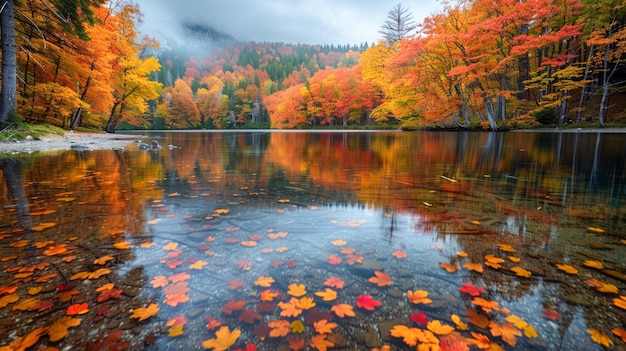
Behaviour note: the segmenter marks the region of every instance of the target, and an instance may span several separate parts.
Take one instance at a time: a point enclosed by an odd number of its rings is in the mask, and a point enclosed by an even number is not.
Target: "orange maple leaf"
[[[288,302],[279,302],[278,305],[281,309],[282,310],[280,314],[281,316],[288,317],[295,317],[301,314],[302,310],[299,306],[299,300],[295,298],[290,298],[292,299]]]
[[[509,323],[505,323],[501,324],[491,321],[489,325],[492,336],[501,336],[502,340],[511,346],[515,347],[516,343],[517,337],[522,335],[521,331],[516,328],[513,324]]]
[[[333,265],[337,265],[342,263],[342,258],[337,256],[333,254],[328,256],[328,260],[329,264]]]
[[[422,336],[422,330],[417,328],[413,328],[403,325],[396,325],[390,330],[390,334],[395,337],[399,337],[403,338],[404,343],[410,346],[416,346],[418,342]]]
[[[470,344],[476,345],[479,349],[485,349],[489,348],[491,344],[491,340],[486,335],[474,332],[471,332],[471,335],[475,338],[466,338],[466,342]]]
[[[179,294],[174,294],[166,295],[166,297],[164,303],[171,306],[176,306],[180,303],[184,303],[190,300],[190,298],[187,294],[181,293],[177,293]]]
[[[93,263],[99,265],[103,265],[110,261],[116,259],[112,256],[103,256],[93,261]]]
[[[489,319],[486,315],[480,314],[472,309],[467,308],[466,312],[468,316],[467,321],[472,324],[482,329],[486,329],[488,327],[489,323]]]
[[[443,262],[438,265],[445,270],[450,273],[456,272],[458,270],[458,266],[454,264],[446,262]]]
[[[328,334],[332,333],[333,329],[337,327],[337,323],[329,323],[328,320],[324,319],[313,323],[314,327],[317,333],[322,334]]]
[[[483,271],[483,267],[481,264],[477,263],[470,262],[466,262],[464,265],[465,268],[471,271],[476,271],[474,272],[482,273]]]
[[[396,251],[392,253],[392,256],[397,257],[395,258],[401,259],[405,258],[409,255],[405,252]]]
[[[224,351],[228,349],[235,344],[241,334],[240,330],[236,329],[231,332],[228,326],[222,326],[215,334],[216,338],[205,340],[202,344],[203,347],[217,351]]]
[[[298,307],[303,310],[307,310],[312,308],[316,306],[316,305],[313,298],[311,297],[303,297],[298,300]]]
[[[327,336],[323,334],[320,334],[313,336],[310,341],[310,345],[316,349],[320,351],[327,351],[328,348],[334,346],[334,343],[326,339],[328,337]]]
[[[189,274],[185,272],[182,272],[171,276],[168,278],[171,282],[175,283],[184,281],[190,278],[190,276]]]
[[[344,287],[345,283],[342,279],[335,277],[329,277],[324,283],[325,286],[333,287],[338,289],[342,289]]]
[[[147,319],[157,314],[160,309],[160,308],[157,304],[151,303],[148,307],[142,308],[133,309],[130,318],[138,319],[138,321],[142,321]]]
[[[517,276],[524,277],[531,277],[532,273],[532,272],[520,267],[516,266],[510,269],[511,271],[516,273]]]
[[[335,312],[335,313],[338,317],[343,318],[346,316],[355,317],[356,315],[354,311],[352,306],[348,304],[336,304],[331,307],[331,311]]]
[[[329,288],[327,288],[323,291],[319,291],[315,293],[315,295],[320,297],[325,301],[332,301],[336,299],[337,297],[337,293],[333,290]]]
[[[451,333],[455,328],[449,325],[441,324],[440,320],[433,320],[429,322],[428,321],[427,329],[434,333],[434,334],[441,335],[446,335]]]
[[[276,321],[271,321],[267,324],[269,328],[271,328],[269,335],[271,337],[283,337],[287,335],[290,331],[290,322],[286,320],[274,320]]]
[[[392,282],[391,279],[390,275],[383,272],[377,271],[375,271],[375,276],[370,278],[369,279],[368,281],[375,284],[380,287],[389,286],[390,286]]]
[[[279,292],[270,290],[271,289],[269,289],[262,291],[260,294],[260,299],[263,301],[273,301],[274,298],[279,296],[280,294]]]
[[[407,290],[407,295],[410,302],[414,304],[428,304],[432,303],[432,301],[428,296],[428,292],[423,290],[419,290],[413,291],[409,290],[408,292]]]
[[[499,310],[499,307],[498,302],[484,299],[484,298],[477,297],[472,300],[472,304],[479,306],[486,312],[491,312],[494,310]]]
[[[194,269],[201,270],[204,266],[208,264],[208,262],[201,260],[197,260],[197,261],[190,265],[189,267],[190,269]]]
[[[288,294],[295,297],[300,297],[306,295],[306,289],[304,284],[295,284],[295,283],[289,285],[289,289],[286,294]]]
[[[586,331],[590,334],[593,341],[604,346],[608,347],[614,344],[614,343],[610,337],[602,332],[595,329],[589,329]]]
[[[271,277],[260,276],[254,283],[255,286],[268,287],[269,287],[276,281]]]

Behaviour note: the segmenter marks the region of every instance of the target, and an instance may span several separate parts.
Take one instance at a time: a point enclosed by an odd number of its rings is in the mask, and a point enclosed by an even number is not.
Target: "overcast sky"
[[[398,4],[397,0],[392,1],[378,0],[272,0],[266,1],[250,0],[135,0],[144,15],[142,31],[158,39],[170,30],[176,28],[176,23],[186,22],[209,25],[242,41],[301,43],[306,44],[356,44],[377,42],[381,36],[378,32],[385,21],[389,10]],[[403,7],[408,8],[417,24],[424,18],[444,8],[437,0],[401,1]]]

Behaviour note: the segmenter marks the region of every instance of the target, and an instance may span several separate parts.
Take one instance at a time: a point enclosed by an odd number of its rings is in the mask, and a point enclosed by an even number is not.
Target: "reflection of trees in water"
[[[6,187],[9,200],[14,204],[20,226],[28,230],[32,227],[33,223],[31,218],[28,198],[25,189],[23,175],[24,168],[23,161],[18,159],[6,158],[2,158],[0,161],[0,166]]]

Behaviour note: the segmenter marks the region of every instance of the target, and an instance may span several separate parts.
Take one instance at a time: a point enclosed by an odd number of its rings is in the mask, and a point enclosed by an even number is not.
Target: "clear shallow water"
[[[20,298],[0,309],[7,326],[0,336],[8,344],[40,327],[47,328],[67,314],[68,307],[87,302],[89,311],[73,317],[82,321],[57,343],[44,334],[32,349],[48,344],[61,348],[80,345],[119,331],[131,349],[203,349],[202,342],[216,337],[218,328],[207,330],[207,318],[241,332],[231,350],[253,343],[259,350],[276,350],[302,339],[307,347],[319,334],[312,323],[324,319],[338,325],[327,338],[344,349],[357,350],[389,345],[398,350],[413,349],[388,332],[396,324],[425,330],[429,327],[411,321],[411,314],[424,313],[427,320],[454,326],[455,332],[437,337],[450,342],[472,337],[471,332],[483,334],[504,349],[527,350],[603,349],[592,340],[587,328],[601,331],[617,345],[624,344],[611,330],[624,327],[624,311],[612,303],[624,290],[624,229],[624,155],[626,140],[621,134],[481,133],[295,132],[179,133],[150,134],[168,148],[150,152],[140,150],[38,153],[1,159],[3,176],[0,254],[5,271],[0,277],[0,287],[18,287],[10,294]],[[520,323],[513,347],[490,329],[505,325],[512,314],[537,330],[537,338],[525,336]],[[296,316],[280,315],[292,298],[289,285],[302,284],[315,305]],[[498,303],[498,311],[485,312],[468,293],[458,291],[464,282],[485,289],[478,297]],[[305,330],[282,336],[269,336],[271,322],[301,320]],[[132,318],[131,310],[156,304],[160,311],[142,322]],[[412,304],[406,296],[408,291],[427,290],[431,304]],[[340,318],[332,309],[337,304],[351,305],[356,316]],[[104,301],[98,288],[111,283],[122,292]],[[391,285],[380,286],[369,281],[378,271],[390,275]],[[593,279],[615,286],[618,293],[598,291],[588,280]],[[364,295],[381,303],[370,311],[356,305]],[[467,321],[473,310],[493,325],[486,327]],[[498,269],[485,266],[487,254],[505,260]],[[327,302],[315,293],[335,290],[336,299]],[[40,300],[24,310],[13,308],[29,298]],[[345,282],[342,288],[323,284],[333,276]],[[584,266],[587,260],[602,261],[605,270]],[[579,271],[568,275],[555,265],[569,264]],[[470,328],[464,331],[451,320],[457,314]],[[513,267],[528,269],[531,277],[517,277]],[[84,278],[80,273],[93,273],[103,268],[111,272]],[[466,269],[467,262],[481,265],[482,273]],[[78,292],[67,301],[60,294],[65,289]],[[181,336],[168,336],[182,331],[174,317],[185,317]],[[439,264],[456,265],[456,272],[447,272]],[[233,312],[227,307],[230,301],[241,302]],[[259,278],[270,278],[274,281],[265,288]],[[113,258],[101,264],[93,261],[108,256]],[[587,228],[600,228],[605,232],[597,234]],[[49,229],[40,223],[54,223]]]

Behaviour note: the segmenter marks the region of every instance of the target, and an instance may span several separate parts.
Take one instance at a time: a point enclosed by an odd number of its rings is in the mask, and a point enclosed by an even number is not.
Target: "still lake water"
[[[143,152],[134,145],[124,150],[38,152],[0,157],[0,289],[0,346],[22,344],[35,351],[45,346],[68,349],[157,350],[200,350],[204,349],[283,350],[312,349],[369,350],[387,345],[394,350],[413,350],[427,340],[455,350],[486,348],[510,350],[603,350],[592,338],[624,348],[624,341],[613,332],[626,327],[625,279],[626,227],[626,134],[508,132],[504,133],[306,132],[257,131],[253,132],[180,132],[141,134],[146,142],[154,138],[166,148]]]

